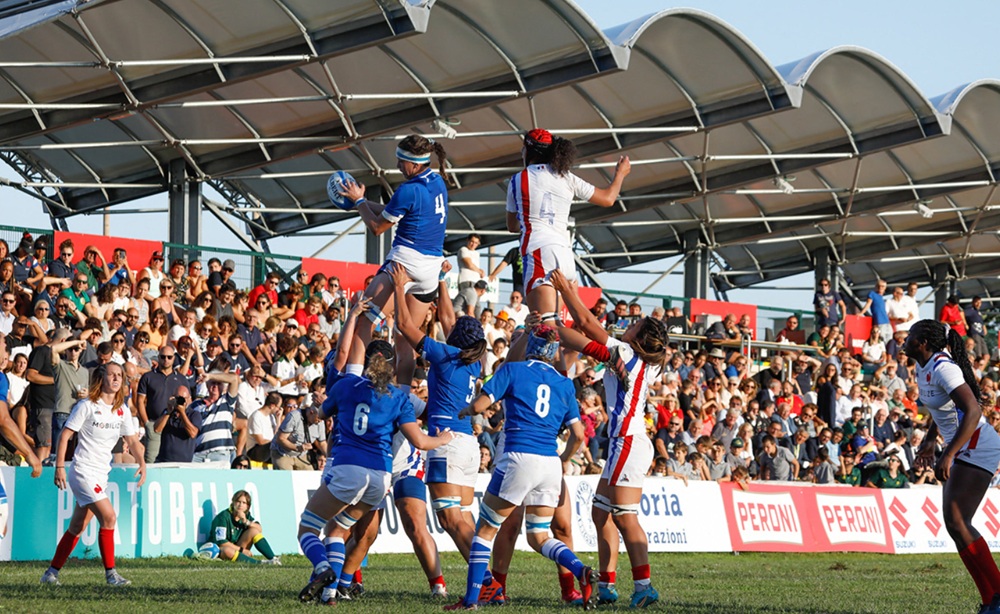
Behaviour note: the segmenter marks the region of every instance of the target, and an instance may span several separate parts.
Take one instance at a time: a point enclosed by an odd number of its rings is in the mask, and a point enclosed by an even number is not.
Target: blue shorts
[[[406,498],[413,498],[418,499],[426,503],[427,499],[426,487],[423,482],[418,478],[410,476],[403,478],[396,482],[393,488],[393,495],[395,500]]]

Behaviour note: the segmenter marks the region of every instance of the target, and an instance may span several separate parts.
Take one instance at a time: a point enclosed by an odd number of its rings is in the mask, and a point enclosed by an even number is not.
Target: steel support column
[[[200,245],[201,235],[201,182],[189,182],[187,169],[183,160],[174,160],[169,166],[168,241],[172,243],[180,243],[192,245]]]
[[[934,266],[932,270],[932,286],[934,289],[934,312],[935,316],[940,313],[946,303],[949,296],[955,293],[954,290],[955,283],[953,278],[950,278],[949,263],[941,263]]]
[[[709,281],[708,275],[709,255],[708,248],[701,244],[699,230],[686,231],[683,237],[684,249],[686,257],[684,264],[684,297],[689,298],[696,298],[703,299],[707,297]]]

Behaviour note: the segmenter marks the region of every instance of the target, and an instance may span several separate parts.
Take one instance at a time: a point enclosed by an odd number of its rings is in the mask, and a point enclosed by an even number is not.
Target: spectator
[[[285,407],[287,413],[272,441],[270,455],[275,469],[286,470],[312,470],[313,466],[309,462],[307,456],[312,447],[315,440],[310,438],[307,432],[308,428],[320,422],[320,414],[310,407],[300,412],[297,401],[291,400],[286,400]]]
[[[986,330],[984,321],[980,311],[983,299],[979,296],[974,296],[969,306],[965,309],[964,314],[965,319],[968,329],[968,337],[975,341],[974,352],[977,357],[989,353],[986,341]]]
[[[480,311],[480,299],[486,292],[487,288],[487,284],[485,280],[480,280],[473,283],[471,292],[464,292],[459,294],[454,301],[453,307],[456,314],[472,316],[477,318],[477,312]]]
[[[512,268],[512,278],[513,292],[517,292],[522,299],[523,297],[524,288],[523,279],[523,264],[519,245],[509,249],[501,261],[489,275],[489,282],[494,283],[497,279],[500,272],[509,264]],[[523,317],[518,326],[523,325]]]
[[[938,320],[948,325],[960,335],[964,337],[967,333],[967,325],[964,313],[959,305],[959,300],[957,295],[950,295],[947,300],[946,304],[942,307]]]
[[[670,457],[675,447],[679,445],[685,445],[682,430],[683,420],[678,416],[672,416],[667,424],[666,428],[659,429],[654,440],[654,447],[658,456],[666,457]]]
[[[72,239],[65,239],[60,244],[58,257],[50,262],[48,266],[48,276],[68,280],[72,280],[75,273],[75,269],[72,263],[74,252],[74,247]]]
[[[191,383],[185,376],[175,371],[176,351],[172,346],[165,346],[159,350],[157,368],[141,376],[137,390],[137,409],[140,425],[146,429],[146,442],[145,459],[147,463],[154,463],[159,454],[160,442],[160,433],[155,430],[156,421],[166,412],[169,400],[182,385],[190,389]]]
[[[778,446],[774,437],[769,434],[762,438],[762,451],[757,460],[760,467],[760,479],[774,481],[792,481],[799,472],[799,464],[794,455],[789,449]]]
[[[28,391],[28,398],[30,422],[35,434],[35,455],[44,462],[50,455],[53,431],[53,415],[56,406],[53,362],[51,354],[51,342],[45,341],[43,345],[36,346],[30,355],[26,378],[30,384]],[[64,340],[69,333],[63,328],[60,341]]]
[[[151,256],[147,267],[140,271],[137,277],[137,284],[143,280],[147,280],[148,294],[151,299],[156,299],[160,297],[160,292],[161,284],[167,277],[163,270],[164,263],[164,259],[162,251],[154,251]]]
[[[833,484],[836,479],[836,473],[840,467],[838,462],[831,458],[828,448],[824,447],[820,447],[817,451],[813,471],[815,478],[815,483],[820,484]]]
[[[0,297],[0,334],[7,335],[11,333],[14,324],[18,317],[18,315],[15,310],[17,299],[16,295],[10,291],[4,291]]]
[[[904,471],[902,471],[902,466],[901,459],[895,455],[891,455],[887,460],[887,468],[878,468],[865,485],[867,487],[891,489],[901,489],[909,487],[909,482]]]
[[[474,233],[468,236],[466,243],[459,251],[457,260],[459,272],[458,279],[458,296],[455,301],[456,305],[460,303],[467,309],[469,305],[475,305],[478,301],[474,288],[476,283],[485,277],[485,272],[480,267],[480,256],[477,249],[481,242],[481,237]],[[456,307],[456,312],[461,312],[460,308]],[[473,314],[466,311],[469,316]]]
[[[160,435],[160,446],[156,459],[156,463],[171,462],[191,463],[193,459],[198,435],[202,425],[203,416],[198,405],[192,403],[189,387],[182,385],[175,390],[176,395],[169,397],[165,410],[155,422],[153,430]]]
[[[181,338],[186,337],[190,338],[193,343],[200,347],[204,343],[196,331],[198,320],[197,314],[193,308],[183,312],[182,321],[169,329],[168,341],[177,346]]]
[[[262,332],[257,326],[259,313],[254,309],[248,309],[245,313],[245,323],[238,325],[237,332],[243,343],[240,350],[249,362],[256,364],[257,360],[256,356],[257,350],[264,342],[264,337]],[[230,341],[230,349],[232,349],[232,344]]]
[[[267,275],[264,283],[252,289],[248,297],[248,304],[255,305],[259,296],[266,295],[269,299],[271,305],[276,305],[278,302],[278,296],[277,289],[281,279],[281,275],[275,271],[271,271]]]
[[[836,476],[836,481],[839,483],[854,486],[860,486],[862,475],[860,468],[856,466],[857,459],[853,454],[842,455],[840,469]]]
[[[55,337],[49,353],[52,364],[55,398],[54,412],[52,418],[52,442],[58,442],[60,434],[76,402],[87,397],[89,386],[89,371],[81,365],[79,358],[87,342],[80,340],[72,340],[68,331],[60,331]]]
[[[729,408],[726,412],[725,418],[715,426],[710,436],[721,443],[723,451],[728,447],[732,440],[736,437],[738,428],[739,411],[734,408]]]
[[[224,461],[229,466],[236,456],[236,443],[231,435],[238,427],[236,415],[236,407],[239,382],[239,377],[234,373],[211,372],[204,376],[208,386],[208,393],[206,397],[193,403],[204,418],[197,437],[193,462],[201,462]]]
[[[887,339],[892,336],[892,329],[885,306],[884,294],[887,284],[883,279],[877,279],[875,288],[869,292],[866,302],[861,310],[862,313],[868,312],[872,319],[872,325],[879,328],[880,338]]]
[[[727,314],[723,320],[715,322],[706,330],[705,335],[710,341],[735,340],[739,340],[741,335],[736,323],[736,317],[732,314]]]
[[[127,282],[132,286],[136,285],[134,275],[128,264],[126,249],[120,248],[115,248],[113,252],[113,258],[111,263],[107,265],[108,277],[105,285],[117,286]]]
[[[902,287],[894,287],[892,296],[885,301],[887,314],[894,331],[908,331],[909,327],[915,322],[919,314],[912,310]]]
[[[258,462],[270,462],[271,454],[271,447],[278,424],[278,417],[281,413],[282,405],[281,396],[275,392],[268,392],[260,408],[251,415],[248,422],[249,444],[246,454],[251,460]],[[242,390],[247,383],[243,382],[240,386]]]
[[[824,325],[834,328],[838,327],[843,315],[846,315],[846,306],[843,299],[839,293],[831,288],[830,280],[825,278],[820,281],[820,286],[814,295],[813,304],[815,308],[815,324],[817,328]]]
[[[523,304],[523,294],[516,289],[510,293],[509,303],[504,309],[509,319],[513,320],[515,327],[524,325],[529,310],[527,306]]]
[[[210,270],[207,282],[208,289],[217,296],[219,296],[221,289],[229,281],[233,274],[235,269],[235,264],[232,259],[228,259],[223,262],[218,264],[218,268],[216,271],[213,262],[218,263],[218,259],[213,259],[208,262]]]
[[[681,479],[686,485],[689,479],[700,479],[692,465],[687,461],[689,453],[688,446],[675,446],[672,458],[667,460],[666,476]]]
[[[784,361],[782,356],[778,355],[771,356],[769,367],[758,372],[754,378],[758,384],[761,391],[769,390],[769,386],[772,380],[776,380],[780,382],[784,377],[783,373]]]
[[[881,338],[881,331],[880,327],[872,326],[869,337],[863,345],[862,349],[863,369],[867,372],[872,374],[884,364],[887,358],[886,351],[886,347]]]
[[[492,472],[492,453],[489,447],[481,444],[480,449],[480,457],[479,474],[487,474]]]
[[[779,331],[775,338],[775,342],[796,342],[796,338],[801,337],[804,341],[804,336],[798,328],[799,321],[797,316],[793,315],[787,318],[784,328]]]
[[[726,460],[726,446],[719,442],[715,442],[712,446],[709,455],[705,458],[705,462],[710,480],[720,482],[730,481],[731,477],[732,469]]]
[[[799,465],[801,471],[812,468],[813,462],[818,453],[817,445],[815,440],[810,438],[807,430],[801,428],[794,432],[790,449]]]

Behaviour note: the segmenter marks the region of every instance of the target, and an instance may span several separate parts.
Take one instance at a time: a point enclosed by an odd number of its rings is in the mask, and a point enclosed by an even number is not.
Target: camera
[[[187,402],[187,398],[182,396],[178,395],[172,398],[174,406],[175,411],[183,410]]]

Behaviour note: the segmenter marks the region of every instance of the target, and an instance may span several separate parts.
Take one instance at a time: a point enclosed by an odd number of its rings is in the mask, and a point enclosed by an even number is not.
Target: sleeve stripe
[[[402,219],[402,215],[397,216],[391,214],[387,211],[383,209],[382,217],[388,221],[395,223]]]

